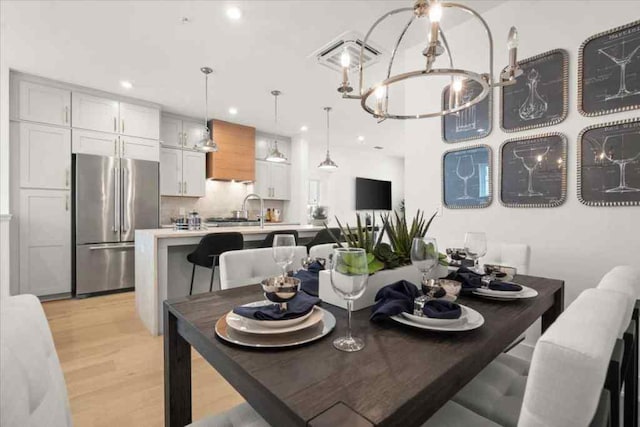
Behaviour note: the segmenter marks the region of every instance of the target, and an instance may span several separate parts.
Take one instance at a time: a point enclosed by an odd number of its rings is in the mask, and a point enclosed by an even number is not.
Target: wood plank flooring
[[[159,427],[164,425],[163,338],[151,336],[139,320],[135,311],[134,293],[130,292],[78,300],[51,301],[43,304],[51,329],[66,381],[74,424],[78,427],[128,426],[145,427]],[[198,354],[193,350],[192,376],[193,392],[193,420],[225,410],[243,401],[242,397]]]

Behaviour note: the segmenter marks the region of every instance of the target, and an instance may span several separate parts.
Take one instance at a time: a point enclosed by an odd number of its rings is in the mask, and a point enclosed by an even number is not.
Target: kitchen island
[[[242,234],[247,247],[264,239],[268,233],[280,230],[297,230],[300,239],[310,238],[325,227],[308,225],[271,225],[264,228],[257,226],[217,227],[194,231],[164,229],[135,230],[135,297],[137,314],[149,331],[154,335],[162,335],[162,304],[164,300],[188,295],[192,265],[186,259],[186,255],[192,251],[204,235],[214,233],[238,232]],[[193,294],[208,291],[211,270],[203,268],[196,268]],[[214,291],[218,287],[214,285]]]

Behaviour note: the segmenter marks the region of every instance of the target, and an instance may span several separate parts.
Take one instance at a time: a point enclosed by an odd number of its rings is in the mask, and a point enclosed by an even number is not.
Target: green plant
[[[411,260],[411,248],[414,237],[424,237],[437,213],[434,213],[428,221],[425,220],[423,211],[418,210],[410,225],[408,224],[405,212],[401,214],[394,212],[394,216],[388,214],[383,217],[384,228],[391,244],[393,251],[398,257],[402,265],[410,264]]]
[[[354,229],[347,223],[345,227],[336,216],[337,223],[341,231],[342,236],[344,236],[345,241],[343,242],[336,236],[333,233],[326,224],[324,226],[332,238],[340,247],[344,247],[345,242],[348,247],[364,249],[367,254],[367,258],[369,262],[369,273],[372,274],[385,268],[385,264],[375,256],[375,248],[379,245],[383,235],[382,231],[376,239],[375,233],[376,228],[374,216],[371,226],[363,226],[360,214],[356,214],[356,226]]]

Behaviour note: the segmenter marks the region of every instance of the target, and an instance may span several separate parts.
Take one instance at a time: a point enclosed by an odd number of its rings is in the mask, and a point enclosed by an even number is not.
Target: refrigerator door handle
[[[130,176],[127,168],[122,168],[122,214],[123,218],[122,223],[122,232],[129,232],[128,217],[129,213],[127,209],[127,206],[129,202],[129,193],[128,195],[130,185],[128,185]]]
[[[136,244],[104,244],[106,245],[102,245],[90,246],[89,249],[93,251],[94,250],[102,250],[119,249],[134,248]]]
[[[118,169],[113,167],[113,179],[114,201],[114,221],[113,232],[118,234],[119,230],[119,220],[118,197]]]

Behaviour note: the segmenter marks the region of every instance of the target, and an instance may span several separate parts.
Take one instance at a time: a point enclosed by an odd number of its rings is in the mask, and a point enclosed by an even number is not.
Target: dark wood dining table
[[[464,295],[457,301],[478,311],[485,317],[485,324],[476,330],[459,333],[432,332],[400,325],[390,320],[380,323],[369,322],[370,309],[364,309],[353,313],[353,334],[364,339],[366,346],[360,352],[346,353],[336,350],[331,343],[334,338],[345,333],[347,312],[343,309],[325,303],[321,306],[333,313],[337,320],[336,328],[331,334],[313,343],[289,349],[248,349],[228,344],[217,338],[214,329],[215,322],[235,306],[263,299],[261,287],[255,285],[177,299],[164,302],[165,402],[165,426],[184,427],[192,421],[191,380],[191,347],[197,350],[247,401],[270,425],[277,427],[302,426],[320,427],[401,426],[420,426],[541,316],[543,332],[560,314],[564,307],[564,282],[560,280],[519,275],[514,280],[536,290],[540,293],[536,298],[511,301],[495,301]]]

